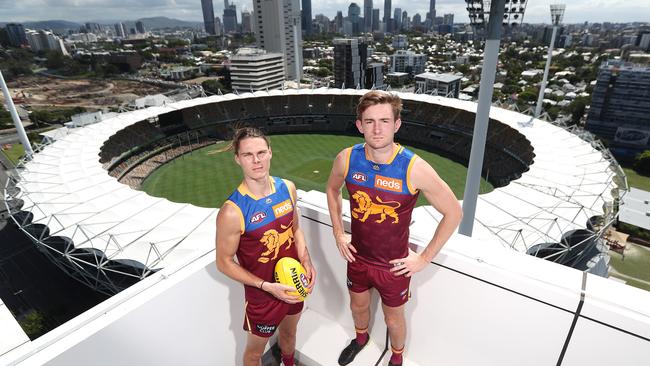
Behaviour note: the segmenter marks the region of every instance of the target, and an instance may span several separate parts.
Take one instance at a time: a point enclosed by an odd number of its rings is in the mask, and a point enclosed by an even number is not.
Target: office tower
[[[646,150],[650,149],[650,104],[650,67],[631,64],[616,60],[609,60],[600,65],[596,84],[592,93],[592,98],[586,125],[587,130],[608,141],[609,148],[617,157],[632,158],[637,154]]]
[[[6,29],[9,39],[10,44],[15,47],[19,47],[28,43],[26,36],[25,30],[22,24],[10,23],[6,25]]]
[[[372,9],[372,31],[379,31],[380,20],[380,9]]]
[[[352,29],[351,34],[355,35],[360,33],[361,29],[360,16],[361,10],[359,6],[355,3],[354,2],[349,5],[348,10],[348,19],[352,25]]]
[[[219,17],[215,17],[215,35],[220,36],[223,34],[223,25],[220,18]]]
[[[312,35],[312,17],[311,4],[311,0],[302,0],[302,5],[301,22],[302,30],[305,35]]]
[[[436,1],[434,0],[430,0],[429,4],[429,8],[428,19],[432,20],[431,21],[431,26],[433,26],[436,16],[436,11],[435,7],[436,5]]]
[[[365,83],[364,87],[367,89],[371,89],[371,88],[384,90],[385,88],[383,81],[383,69],[384,65],[380,62],[376,62],[374,63],[370,63],[367,65],[365,77]]]
[[[404,10],[401,15],[402,19],[401,21],[402,29],[408,30],[409,29],[410,29],[408,17],[408,14],[406,10]]]
[[[453,25],[454,23],[454,14],[444,14],[443,20],[443,24],[446,25]]]
[[[334,18],[336,30],[337,33],[341,33],[343,29],[343,18],[342,11],[337,11],[337,13],[335,19]]]
[[[393,19],[394,25],[394,30],[396,33],[400,31],[402,27],[401,24],[401,16],[402,12],[401,8],[395,8],[394,11]]]
[[[144,25],[142,21],[137,21],[135,24],[137,32],[141,34],[147,33]]]
[[[251,13],[247,11],[242,11],[241,16],[242,33],[251,33],[252,31],[252,22]]]
[[[425,69],[427,56],[424,54],[417,54],[413,51],[399,50],[389,57],[391,58],[390,72],[404,72],[408,73],[412,76],[423,73]]]
[[[365,80],[365,74],[367,62],[367,45],[361,37],[356,38],[333,39],[334,49],[334,70],[335,82],[334,87],[356,88],[358,86],[363,87]]]
[[[366,32],[370,32],[372,31],[374,26],[373,21],[373,7],[372,9],[373,4],[372,0],[364,0],[364,10],[363,14],[364,22],[364,27],[363,31]]]
[[[286,56],[285,71],[285,76],[290,80],[300,80],[302,77],[302,69],[303,65],[302,54],[302,42],[300,10],[300,4],[298,0],[254,0],[254,23],[257,43],[258,47],[264,49],[268,52],[280,53]]]
[[[215,33],[214,13],[212,0],[201,0],[203,16],[204,21],[204,25],[206,33],[214,35]]]
[[[236,33],[237,31],[236,5],[231,4],[226,6],[223,11],[223,23],[224,33]],[[228,0],[225,0],[225,3],[228,4]]]
[[[230,59],[230,72],[233,91],[244,92],[277,89],[281,88],[285,78],[284,69],[284,59],[282,54],[278,53],[269,53],[262,49],[246,48],[241,48]]]
[[[412,21],[412,25],[414,28],[417,27],[421,27],[421,17],[419,13],[417,13],[413,16]]]
[[[127,34],[126,29],[123,23],[115,23],[114,25],[116,36],[117,37],[121,38],[125,38]]]
[[[383,19],[384,25],[384,31],[387,32],[391,32],[392,28],[390,27],[391,23],[391,16],[390,18],[391,10],[391,0],[384,0],[384,15]]]

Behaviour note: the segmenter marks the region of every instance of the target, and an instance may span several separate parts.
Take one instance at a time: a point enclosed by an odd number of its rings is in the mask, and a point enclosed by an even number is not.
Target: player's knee
[[[248,349],[248,350],[245,351],[244,356],[244,363],[247,364],[255,364],[261,360],[262,356],[262,351]]]
[[[350,306],[352,312],[358,314],[367,312],[369,309],[369,304],[365,303],[351,303]]]
[[[389,329],[395,329],[404,326],[405,322],[403,316],[401,316],[393,314],[385,314],[384,318],[386,325]]]

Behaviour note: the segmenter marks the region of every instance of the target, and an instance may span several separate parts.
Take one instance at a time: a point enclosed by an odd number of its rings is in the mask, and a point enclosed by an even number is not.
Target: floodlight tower
[[[486,32],[486,39],[481,77],[477,110],[475,118],[471,151],[463,201],[463,217],[458,232],[471,237],[478,195],[484,156],[492,97],[499,51],[501,32],[502,26],[515,26],[522,23],[527,0],[465,0],[471,24],[477,29],[485,28]]]
[[[17,113],[16,109],[7,86],[1,71],[0,72],[0,88],[2,89],[7,107],[7,108],[10,113],[16,129],[20,141],[24,147],[25,153],[30,159],[33,155],[33,151],[30,143],[27,137],[26,133]]]
[[[554,47],[555,40],[558,27],[562,20],[565,10],[565,4],[552,4],[550,6],[552,22],[553,26],[552,35],[548,51],[547,59],[544,72],[542,81],[540,87],[536,108],[534,114],[534,118],[538,118],[542,110],[544,93],[547,83],[548,74],[551,63],[552,52]]]

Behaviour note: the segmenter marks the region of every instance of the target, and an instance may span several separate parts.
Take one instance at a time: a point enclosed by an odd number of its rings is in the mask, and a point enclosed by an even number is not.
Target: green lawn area
[[[12,146],[10,149],[6,150],[3,149],[2,151],[9,159],[11,161],[15,164],[18,162],[19,158],[23,155],[25,151],[23,145],[19,143],[15,143],[10,145]]]
[[[628,182],[628,186],[633,187],[647,191],[650,191],[650,177],[642,176],[637,173],[631,168],[623,168]]]
[[[175,202],[186,202],[205,207],[220,207],[236,186],[240,183],[242,178],[241,171],[234,161],[232,152],[216,152],[225,143],[220,143],[193,152],[183,157],[178,158],[158,169],[145,180],[141,189],[151,195],[159,197],[165,197]],[[271,136],[273,155],[271,174],[291,180],[303,191],[318,190],[324,192],[332,162],[338,152],[344,148],[363,141],[361,137],[309,134],[303,135],[283,135]],[[418,149],[413,149],[417,154],[430,163],[450,186],[458,198],[462,198],[466,174],[466,167],[441,156]],[[492,185],[482,179],[480,192],[485,193],[493,190]],[[426,204],[426,200],[421,195],[417,205]]]
[[[650,271],[648,271],[648,265],[650,262],[650,249],[644,247],[636,244],[628,243],[625,252],[625,258],[619,253],[610,251],[610,266],[614,268],[618,272],[624,276],[617,275],[616,273],[610,274],[614,277],[620,278],[626,281],[628,285],[644,289],[650,291]],[[627,278],[626,276],[632,277],[633,279]]]

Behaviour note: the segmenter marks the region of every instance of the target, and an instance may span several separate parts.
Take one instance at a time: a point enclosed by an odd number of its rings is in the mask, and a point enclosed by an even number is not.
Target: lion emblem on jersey
[[[357,203],[357,207],[353,209],[351,213],[354,218],[362,222],[366,221],[370,215],[380,215],[379,219],[375,220],[376,223],[380,223],[386,220],[387,216],[391,217],[393,220],[392,224],[397,224],[399,221],[399,217],[395,210],[401,206],[400,202],[392,201],[382,201],[380,197],[376,196],[377,203],[373,202],[369,195],[363,191],[357,191],[351,196]],[[361,213],[363,216],[359,218]]]
[[[281,247],[286,244],[286,249],[289,249],[294,241],[294,237],[292,227],[292,222],[287,226],[281,225],[281,227],[284,231],[279,232],[274,229],[267,230],[259,241],[266,247],[266,251],[262,253],[258,261],[262,263],[266,263],[277,258]],[[268,257],[273,254],[272,258]]]

